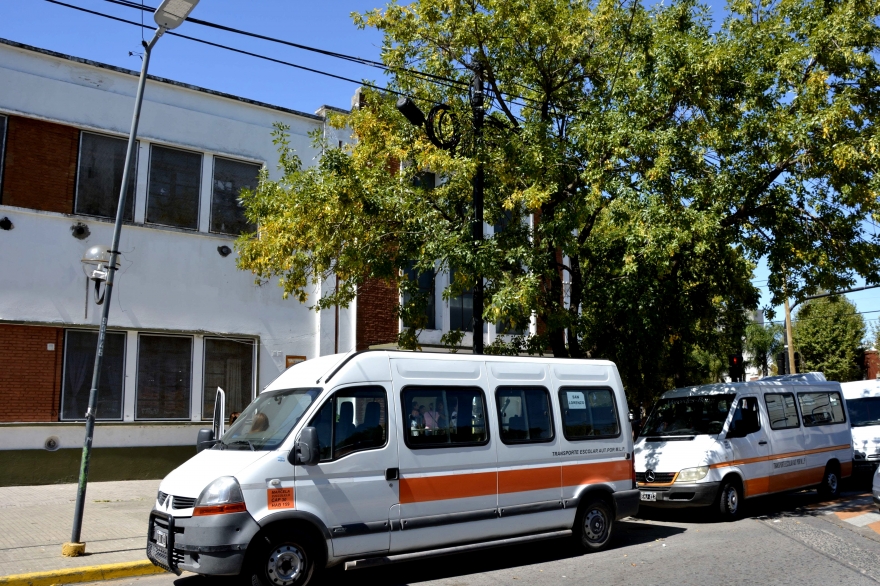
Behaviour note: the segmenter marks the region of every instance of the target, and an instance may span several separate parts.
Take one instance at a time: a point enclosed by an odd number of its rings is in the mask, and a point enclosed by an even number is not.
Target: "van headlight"
[[[230,476],[225,476],[216,479],[203,490],[196,502],[193,514],[195,516],[203,516],[247,511],[240,486],[236,479]]]
[[[709,466],[702,466],[698,467],[684,469],[680,471],[675,481],[676,482],[693,482],[701,480],[707,476],[709,470]]]

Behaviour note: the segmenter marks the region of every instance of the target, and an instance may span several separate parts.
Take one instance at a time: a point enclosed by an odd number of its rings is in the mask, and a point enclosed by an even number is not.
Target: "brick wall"
[[[63,329],[59,328],[0,324],[0,422],[58,422],[59,414],[63,349]],[[54,352],[47,349],[47,344],[55,344]]]
[[[878,374],[880,374],[880,357],[877,350],[867,350],[865,353],[865,362],[866,378],[869,380],[878,378]]]
[[[16,116],[9,116],[8,122],[1,202],[6,205],[63,213],[73,213],[79,134],[79,130],[72,127]]]
[[[399,291],[394,287],[379,279],[368,279],[358,290],[356,320],[356,347],[358,351],[367,349],[372,345],[396,342],[399,329],[397,310],[399,302]]]

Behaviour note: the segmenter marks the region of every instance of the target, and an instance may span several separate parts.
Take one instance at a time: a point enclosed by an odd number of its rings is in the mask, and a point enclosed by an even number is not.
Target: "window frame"
[[[2,194],[5,164],[6,140],[8,132],[9,120],[9,115],[0,112],[0,118],[4,119],[3,131],[0,134],[0,204],[2,204]]]
[[[328,404],[332,402],[331,411],[335,419],[337,409],[336,400],[338,393],[360,389],[380,389],[385,395],[386,426],[385,441],[382,445],[360,449],[348,452],[344,455],[340,457],[335,457],[335,438],[336,422],[334,419],[330,427],[330,442],[331,458],[326,460],[319,460],[319,464],[329,463],[342,460],[352,455],[363,452],[383,449],[389,445],[390,438],[391,418],[389,406],[391,403],[388,389],[380,384],[366,384],[360,383],[352,386],[335,388],[314,411],[308,421],[308,424],[304,427],[312,427],[311,423]]]
[[[192,421],[193,412],[192,403],[193,395],[194,361],[195,357],[195,339],[193,335],[177,334],[171,334],[137,331],[137,349],[135,357],[136,370],[135,375],[134,402],[133,417],[134,421]],[[146,336],[155,337],[168,337],[185,338],[190,341],[190,370],[188,412],[187,417],[175,418],[169,418],[165,417],[157,418],[150,418],[138,417],[138,406],[140,391],[139,379],[140,373],[141,339]]]
[[[499,438],[502,443],[506,445],[520,445],[553,442],[556,438],[555,433],[554,408],[550,391],[545,386],[539,385],[502,385],[495,388],[495,395],[499,429]],[[505,440],[503,434],[501,412],[500,392],[507,389],[540,390],[544,392],[549,408],[550,437],[546,438],[517,440]]]
[[[85,328],[64,328],[64,344],[62,362],[61,390],[59,394],[60,403],[58,413],[58,420],[61,422],[82,422],[86,420],[85,415],[81,418],[63,418],[65,391],[67,379],[67,358],[69,346],[67,338],[68,332],[85,332],[98,334],[97,330]],[[118,418],[102,418],[96,417],[96,422],[117,422],[125,420],[125,400],[126,390],[125,386],[128,345],[128,339],[127,330],[113,330],[107,329],[106,334],[121,334],[123,338],[122,371],[122,384],[120,402],[120,414]]]
[[[215,210],[214,183],[216,175],[216,163],[218,159],[230,162],[258,166],[258,178],[260,173],[265,165],[265,163],[261,163],[240,159],[236,159],[229,157],[216,155],[212,157],[210,201],[210,206],[208,222],[208,233],[231,236],[239,236],[241,233],[222,232],[213,230],[213,223]]]
[[[149,143],[150,149],[149,158],[147,168],[147,181],[145,199],[143,224],[146,226],[155,226],[183,230],[191,232],[201,232],[201,200],[203,196],[203,181],[205,153],[201,151],[187,149],[160,143]],[[198,178],[198,185],[196,203],[195,227],[188,227],[149,221],[150,196],[152,181],[152,165],[154,158],[154,149],[155,147],[198,155],[200,159]]]
[[[763,394],[765,406],[767,413],[770,431],[778,431],[790,429],[798,429],[802,427],[802,420],[799,403],[794,393],[789,391],[782,391],[778,392],[768,392]],[[773,425],[773,421],[770,415],[770,409],[767,400],[767,395],[782,396],[789,395],[792,397],[795,408],[795,413],[798,423],[794,426],[788,426],[775,428]]]
[[[453,449],[467,447],[484,446],[489,444],[491,440],[486,394],[486,390],[479,386],[463,385],[415,385],[411,384],[403,387],[400,392],[401,421],[403,425],[404,443],[409,450]],[[406,392],[410,389],[440,389],[444,391],[449,389],[478,391],[483,402],[485,437],[484,441],[440,444],[413,445],[410,441],[409,427],[407,421],[410,409],[406,407]]]
[[[116,195],[116,205],[112,216],[104,216],[79,212],[78,207],[81,167],[83,152],[82,146],[83,136],[86,134],[125,141],[127,150],[127,138],[105,133],[96,132],[80,129],[79,134],[75,179],[75,190],[72,210],[74,215],[92,218],[98,218],[114,220],[118,210],[118,192]],[[140,141],[135,140],[133,167],[134,175],[132,178],[132,190],[130,194],[130,200],[127,198],[127,205],[131,206],[132,215],[131,219],[126,219],[123,213],[123,222],[133,223],[135,216],[137,205],[136,201],[137,197],[137,181],[139,169],[139,165]]]
[[[248,405],[255,400],[259,394],[256,391],[258,387],[257,382],[258,369],[256,349],[259,343],[259,338],[234,337],[210,336],[205,335],[202,341],[202,355],[201,359],[202,367],[202,385],[200,403],[202,412],[201,421],[211,421],[213,418],[213,409],[209,414],[206,410],[205,397],[205,386],[204,382],[206,378],[207,346],[206,342],[209,340],[221,340],[239,342],[248,342],[252,344],[252,357],[251,396]],[[227,419],[230,413],[227,409],[226,413]]]
[[[589,386],[580,386],[569,385],[558,388],[557,396],[559,403],[559,413],[563,437],[570,442],[590,441],[606,439],[613,439],[621,437],[623,426],[620,419],[620,413],[618,409],[616,398],[616,394],[613,388],[607,385]],[[562,406],[563,393],[572,390],[576,391],[603,390],[608,390],[611,395],[614,414],[618,429],[617,435],[590,436],[579,438],[571,438],[566,431],[566,427],[565,417]]]
[[[845,405],[844,399],[839,391],[827,390],[815,390],[811,391],[800,391],[796,392],[797,397],[798,409],[801,414],[801,419],[805,428],[812,427],[819,427],[831,425],[839,425],[848,423],[847,412]],[[800,399],[802,395],[806,395],[808,394],[825,394],[829,396],[829,406],[830,404],[830,396],[833,394],[837,396],[841,404],[841,409],[843,420],[841,421],[832,421],[825,423],[821,423],[807,424],[806,420],[803,416],[803,410]]]

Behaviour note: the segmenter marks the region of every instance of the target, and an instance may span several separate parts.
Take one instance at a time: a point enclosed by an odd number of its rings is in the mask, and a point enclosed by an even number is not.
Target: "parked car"
[[[824,496],[831,497],[839,493],[841,479],[851,475],[852,463],[851,430],[839,384],[826,381],[820,373],[773,377],[746,383],[723,383],[671,390],[663,394],[648,418],[635,445],[636,472],[642,505],[653,507],[714,506],[725,519],[734,519],[741,515],[744,499],[767,494],[816,486]]]
[[[305,586],[322,567],[343,563],[352,568],[553,537],[571,536],[588,552],[606,546],[616,520],[637,512],[638,500],[626,401],[616,366],[608,361],[450,355],[381,351],[318,358],[291,367],[267,387],[220,438],[201,442],[202,451],[164,478],[150,519],[147,555],[154,564],[178,573],[182,570],[208,575],[246,574],[256,585]]]
[[[877,469],[880,462],[880,380],[866,380],[843,383],[840,384],[851,420],[852,432],[852,440],[854,452],[853,463],[856,471],[862,470],[872,473]]]

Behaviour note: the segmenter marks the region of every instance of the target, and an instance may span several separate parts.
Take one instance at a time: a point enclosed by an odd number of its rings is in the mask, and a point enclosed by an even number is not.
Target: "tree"
[[[864,357],[863,342],[866,332],[865,322],[852,303],[844,297],[836,296],[807,301],[798,311],[793,326],[793,336],[796,350],[800,352],[805,371],[821,371],[828,379],[842,382],[862,379],[862,366],[859,362],[859,357]]]
[[[282,128],[277,134],[284,177],[276,183],[263,178],[257,191],[243,197],[250,221],[260,224],[259,233],[239,239],[239,264],[263,280],[277,276],[285,292],[305,301],[317,282],[335,272],[341,279],[339,290],[315,301],[317,308],[349,303],[366,278],[382,278],[399,285],[404,266],[421,272],[456,269],[446,298],[470,288],[479,274],[486,280],[486,319],[521,321],[537,314],[540,334],[528,347],[563,357],[605,357],[617,362],[627,389],[646,400],[671,385],[681,386],[709,375],[705,363],[694,358],[700,351],[722,356],[745,334],[744,310],[756,308],[759,293],[749,281],[754,263],[766,256],[771,268],[770,288],[778,299],[785,269],[792,295],[849,283],[856,273],[880,281],[880,244],[865,239],[860,222],[868,214],[880,212],[876,187],[876,65],[878,0],[782,0],[772,3],[732,2],[732,15],[715,34],[707,10],[689,0],[647,9],[637,2],[538,0],[420,0],[354,17],[357,24],[384,32],[383,61],[390,68],[389,91],[409,95],[426,109],[440,101],[449,105],[462,139],[453,151],[438,150],[394,109],[395,95],[366,91],[363,107],[331,123],[350,127],[358,142],[346,152],[327,146],[316,166],[306,168],[287,147]],[[487,166],[486,221],[492,225],[508,214],[514,217],[506,229],[475,248],[470,240],[471,182],[478,159]],[[468,83],[474,69],[484,70],[490,96],[485,141],[479,150],[469,126]],[[414,179],[426,169],[444,180],[430,191]],[[418,340],[411,329],[400,338],[412,346]]]
[[[784,329],[780,324],[772,324],[767,325],[756,323],[750,323],[746,329],[744,349],[750,355],[752,364],[759,368],[764,377],[769,376],[771,369],[771,363],[775,358],[776,354],[782,350]]]

